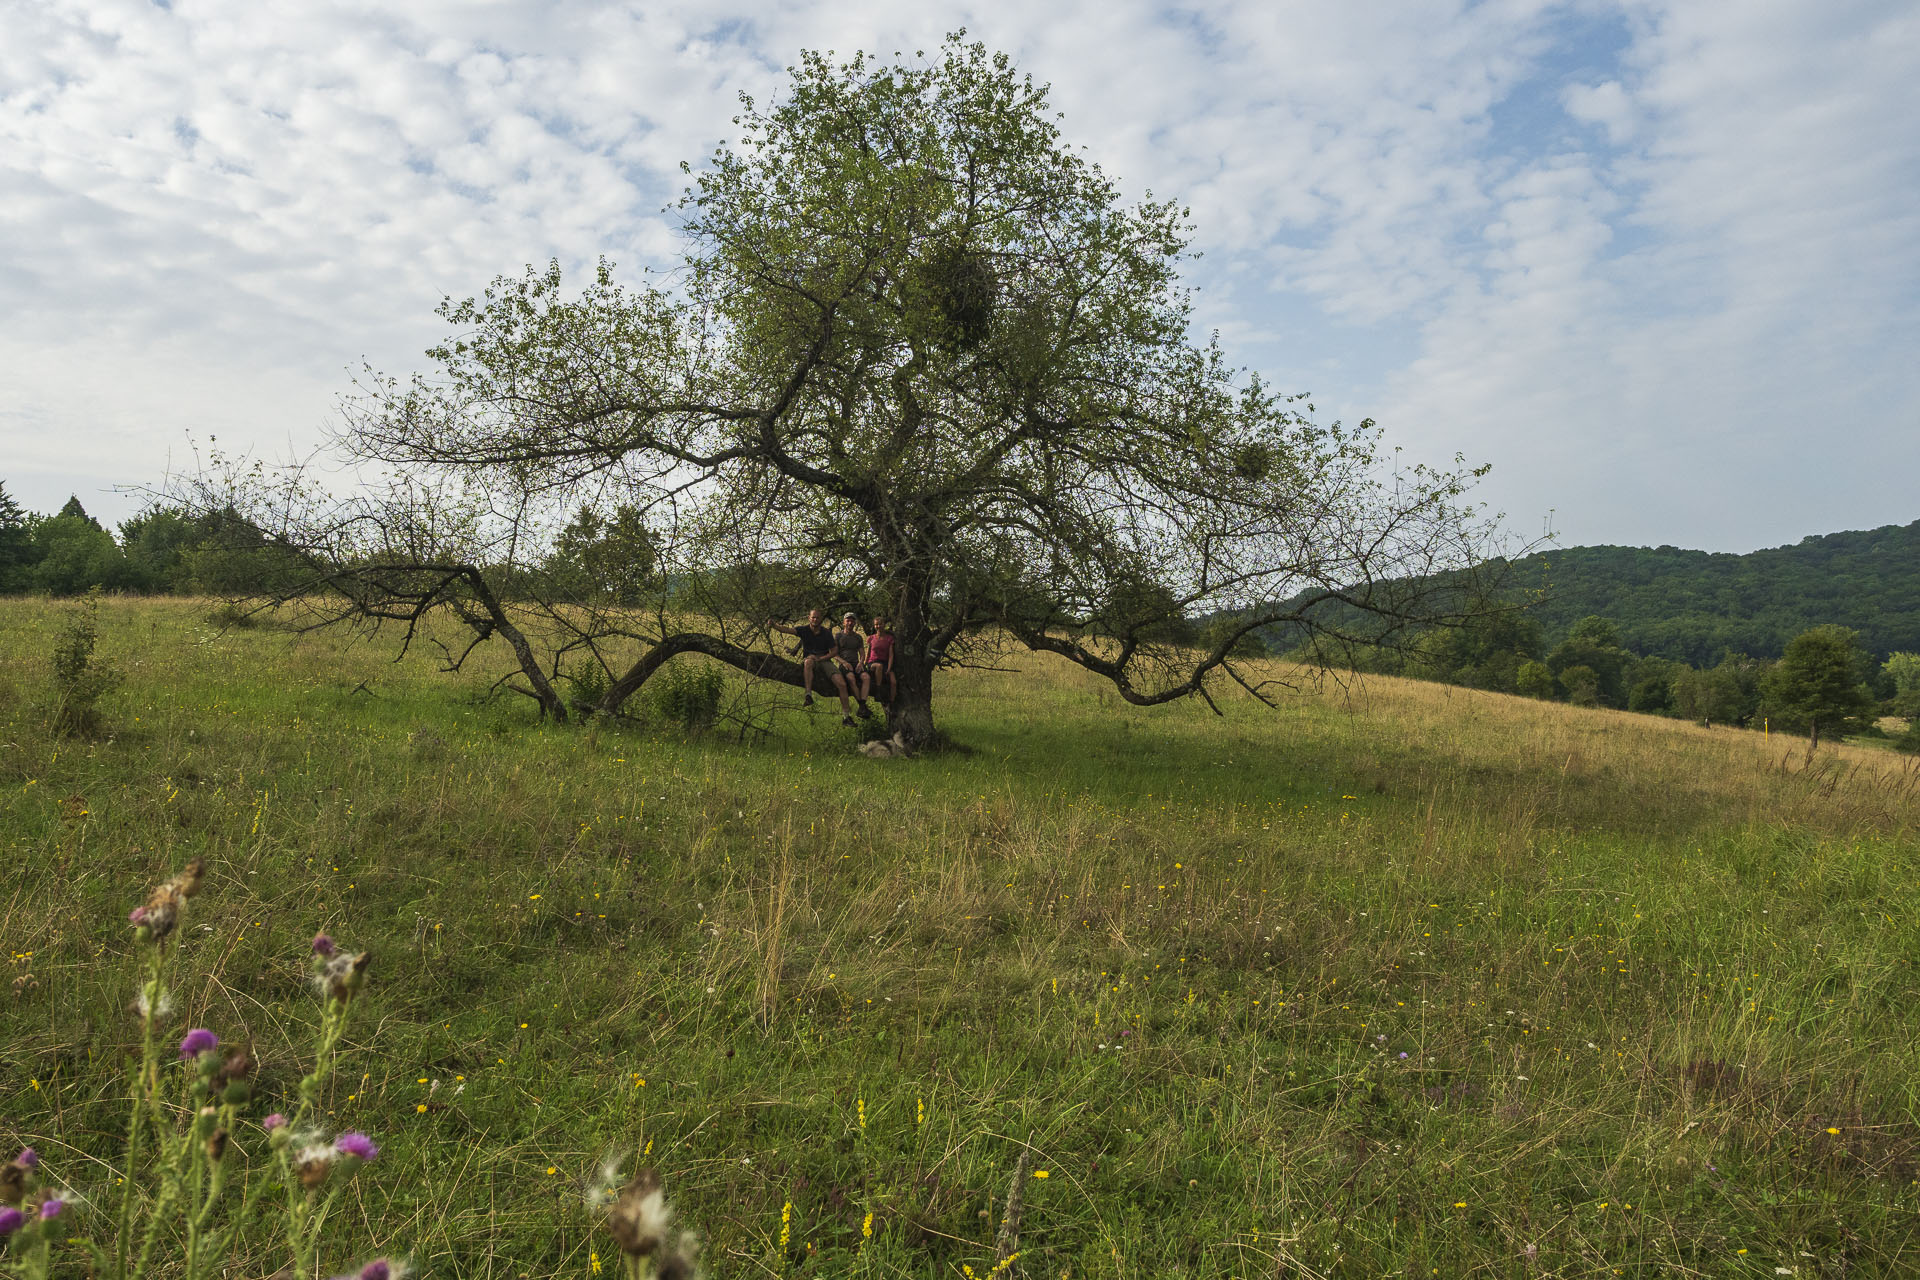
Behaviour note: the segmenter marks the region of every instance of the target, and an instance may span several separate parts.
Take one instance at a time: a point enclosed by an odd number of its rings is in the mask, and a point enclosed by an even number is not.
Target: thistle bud
[[[213,1074],[211,1084],[214,1089],[221,1091],[223,1100],[236,1105],[245,1102],[251,1095],[246,1081],[255,1065],[248,1048],[235,1047],[228,1050]]]
[[[370,962],[370,954],[366,952],[351,953],[336,951],[324,961],[316,976],[316,982],[327,999],[343,1003],[347,1001],[364,986],[366,971]]]
[[[251,1086],[246,1080],[237,1080],[229,1083],[222,1093],[221,1100],[225,1105],[236,1106],[244,1105],[251,1098]]]
[[[179,874],[155,888],[144,905],[130,913],[128,922],[136,928],[136,939],[143,943],[156,943],[165,939],[175,928],[186,899],[198,892],[204,873],[205,863],[200,857],[191,860]]]
[[[334,1141],[333,1150],[343,1167],[350,1173],[358,1168],[360,1164],[371,1162],[378,1156],[379,1146],[366,1134],[355,1131],[348,1131],[340,1134]]]
[[[622,1251],[633,1258],[652,1255],[664,1246],[671,1219],[671,1209],[666,1205],[658,1173],[650,1168],[641,1168],[620,1191],[609,1212],[608,1225]]]
[[[223,1157],[227,1149],[229,1138],[229,1132],[224,1128],[216,1128],[206,1141],[206,1150],[208,1158],[211,1162],[218,1163]]]
[[[310,1191],[317,1190],[324,1186],[331,1174],[334,1159],[332,1148],[310,1149],[301,1153],[296,1165],[296,1173],[303,1188]]]

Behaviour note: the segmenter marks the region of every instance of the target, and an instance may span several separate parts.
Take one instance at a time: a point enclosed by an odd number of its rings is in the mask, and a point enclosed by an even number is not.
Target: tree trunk
[[[894,702],[887,707],[887,729],[914,750],[938,750],[945,742],[935,729],[932,713],[932,678],[937,662],[929,650],[936,642],[923,610],[928,585],[916,575],[907,574],[902,582],[894,616],[894,675],[898,686]]]
[[[887,708],[887,727],[891,734],[899,734],[907,745],[917,750],[937,748],[939,744],[932,717],[930,672],[923,661],[910,673],[897,656],[895,672],[898,679],[898,695]]]

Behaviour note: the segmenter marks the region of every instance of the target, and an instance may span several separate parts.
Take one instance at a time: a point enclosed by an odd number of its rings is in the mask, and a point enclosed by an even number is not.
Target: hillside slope
[[[1551,644],[1583,617],[1598,614],[1617,623],[1627,647],[1641,654],[1668,657],[1699,665],[1713,662],[1726,648],[1760,657],[1777,657],[1791,638],[1815,624],[1836,623],[1858,630],[1863,646],[1881,657],[1894,650],[1920,650],[1920,520],[1913,524],[1808,537],[1797,544],[1738,555],[1676,549],[1599,546],[1569,548],[1526,557],[1512,565],[1517,585],[1546,589],[1536,614]]]

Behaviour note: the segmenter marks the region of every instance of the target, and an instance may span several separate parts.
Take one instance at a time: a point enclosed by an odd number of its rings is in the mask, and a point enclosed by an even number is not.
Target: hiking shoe
[[[863,701],[859,704],[858,713],[859,718],[863,720],[872,720],[873,714],[866,702]]]
[[[814,698],[811,693],[807,693],[803,698],[802,707],[812,706],[814,702]]]
[[[851,716],[843,716],[842,724],[847,727],[855,727],[855,719]]]

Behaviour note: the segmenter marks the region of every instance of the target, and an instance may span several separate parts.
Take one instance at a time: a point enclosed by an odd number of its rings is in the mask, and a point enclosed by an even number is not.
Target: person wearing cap
[[[858,699],[859,707],[858,713],[861,719],[872,719],[872,713],[866,702],[870,691],[865,659],[866,640],[858,628],[857,614],[848,611],[842,618],[842,629],[834,634],[835,658],[846,686]]]

